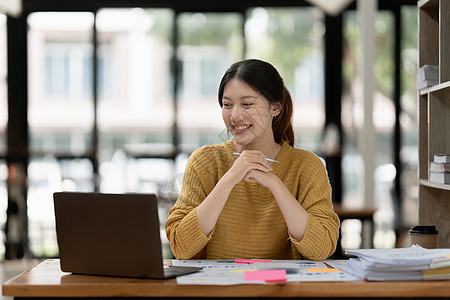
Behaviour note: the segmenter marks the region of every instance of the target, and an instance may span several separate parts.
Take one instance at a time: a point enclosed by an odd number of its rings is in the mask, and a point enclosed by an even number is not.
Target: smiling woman
[[[271,124],[272,118],[278,114],[280,109],[278,103],[272,104],[264,97],[244,82],[237,79],[232,79],[227,83],[222,100],[222,113],[223,119],[227,128],[232,134],[237,144],[243,144],[249,147],[258,148],[258,144],[263,145],[268,141],[273,141],[273,133],[271,129]],[[236,149],[240,151],[243,149]]]
[[[319,158],[311,152],[294,148],[294,134],[292,128],[292,99],[278,71],[269,63],[253,59],[236,62],[227,70],[220,83],[218,96],[224,122],[234,138],[220,145],[204,146],[193,153],[187,165],[179,198],[170,212],[166,225],[166,232],[175,256],[182,259],[199,258],[217,259],[238,258],[304,259],[323,260],[334,252],[338,236],[339,220],[332,207],[330,186],[325,168]],[[280,163],[275,164],[266,158],[275,159]],[[234,152],[241,152],[237,159]]]

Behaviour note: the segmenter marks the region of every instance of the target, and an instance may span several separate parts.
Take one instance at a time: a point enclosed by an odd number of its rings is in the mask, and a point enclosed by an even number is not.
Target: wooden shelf
[[[437,189],[445,190],[450,191],[450,184],[443,184],[432,182],[427,180],[421,179],[420,181],[420,185]],[[450,202],[450,199],[449,200]]]
[[[432,7],[434,8],[438,8],[439,6],[439,0],[419,0],[417,5],[419,6],[417,7],[423,9]]]
[[[420,90],[420,95],[426,95],[430,93],[442,91],[446,89],[449,89],[450,91],[450,81],[448,81],[443,83],[442,83]]]
[[[437,247],[442,248],[450,248],[450,191],[450,185],[437,183],[429,181],[429,167],[436,153],[450,154],[450,31],[450,0],[419,0],[418,5],[418,19],[419,23],[418,30],[418,66],[429,65],[439,65],[439,84],[418,91],[418,103],[419,141],[418,145],[419,153],[419,225],[435,225],[439,232]]]

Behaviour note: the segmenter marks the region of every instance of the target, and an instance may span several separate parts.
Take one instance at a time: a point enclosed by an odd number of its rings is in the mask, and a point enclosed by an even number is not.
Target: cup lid
[[[411,234],[438,234],[438,231],[437,231],[435,226],[413,226],[409,232]]]

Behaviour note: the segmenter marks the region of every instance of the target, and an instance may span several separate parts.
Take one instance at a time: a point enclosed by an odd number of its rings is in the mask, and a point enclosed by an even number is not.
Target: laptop
[[[57,192],[53,194],[57,237],[61,271],[79,274],[113,276],[160,279],[170,278],[199,271],[201,267],[169,267],[163,265],[162,247],[160,236],[160,224],[158,214],[157,198],[155,194],[117,194],[74,192]]]

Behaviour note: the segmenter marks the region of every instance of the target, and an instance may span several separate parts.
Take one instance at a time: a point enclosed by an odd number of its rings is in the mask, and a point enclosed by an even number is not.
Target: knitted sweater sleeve
[[[294,246],[304,259],[315,260],[323,260],[330,256],[335,251],[338,238],[340,225],[338,215],[334,212],[331,197],[331,189],[325,167],[318,157],[314,155],[303,172],[307,174],[304,181],[299,186],[299,200],[304,208],[308,213],[308,220],[305,235],[301,241],[297,241],[291,235],[290,238]]]
[[[202,156],[198,151],[193,153],[187,164],[183,179],[182,187],[178,198],[174,206],[170,209],[168,218],[165,225],[166,233],[172,249],[173,254],[179,259],[191,259],[201,252],[211,238],[213,231],[209,236],[205,236],[199,224],[196,212],[198,205],[206,198],[208,186],[212,184],[203,180],[205,171],[197,168],[202,165]]]

